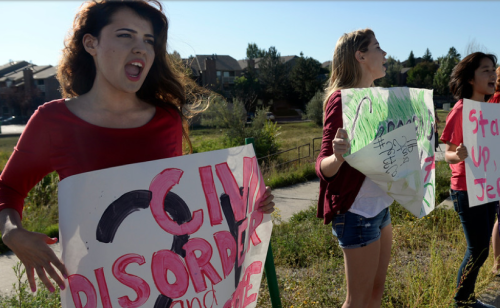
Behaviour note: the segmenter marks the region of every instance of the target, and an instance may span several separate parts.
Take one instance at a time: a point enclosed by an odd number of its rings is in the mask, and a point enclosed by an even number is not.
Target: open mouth
[[[488,85],[488,87],[495,87],[495,82],[489,82]]]
[[[131,61],[125,65],[125,72],[127,76],[127,78],[133,81],[135,81],[139,79],[143,70],[144,64],[145,63],[141,60],[135,60]]]

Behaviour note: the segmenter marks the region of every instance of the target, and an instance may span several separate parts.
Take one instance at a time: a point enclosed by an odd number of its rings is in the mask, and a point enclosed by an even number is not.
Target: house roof
[[[233,71],[242,70],[237,60],[232,57],[228,55],[197,55],[191,59],[183,59],[191,62],[190,64],[191,68],[198,71],[202,71],[206,70],[205,59],[210,58],[214,58],[216,62],[216,70],[223,71]]]
[[[6,64],[0,65],[0,77],[1,77],[6,74],[25,66],[29,65],[30,64],[26,61],[13,61]]]
[[[332,61],[325,61],[327,62],[323,62],[321,66],[323,68],[329,69],[331,67],[332,63]]]
[[[294,55],[290,56],[282,56],[280,57],[284,64],[299,57],[296,56]],[[239,60],[238,62],[242,70],[248,67],[248,61],[250,60],[245,59],[243,60]],[[260,62],[262,58],[256,58],[252,60],[256,61],[255,62],[255,68],[258,69],[259,67],[259,62]]]
[[[18,82],[18,81],[23,79],[24,75],[23,71],[26,69],[31,69],[33,72],[33,74],[40,72],[52,67],[51,65],[40,66],[32,65],[34,64],[29,64],[29,65],[16,70],[13,72],[5,75],[4,77],[0,78],[0,81],[3,81],[3,78],[7,78],[5,80],[9,79]]]
[[[400,72],[402,74],[404,74],[408,72],[411,68],[412,67],[404,67],[406,68],[402,68]]]
[[[4,76],[0,78],[0,82],[8,80],[13,80],[18,79],[19,75],[19,72],[21,72],[21,76],[23,75],[22,72],[25,68],[26,69],[33,67],[35,65],[27,63],[29,64],[22,66],[8,73],[4,74]]]
[[[35,80],[38,79],[44,79],[57,75],[57,66],[55,67],[49,66],[48,68],[41,71],[36,72],[33,77]]]
[[[0,82],[4,82],[8,80],[14,81],[15,86],[21,85],[24,81],[24,75],[23,71],[26,69],[30,69],[33,71],[34,79],[44,79],[56,74],[53,70],[54,68],[50,65],[39,66],[32,64],[28,64],[17,69],[4,75],[4,76],[0,78]]]

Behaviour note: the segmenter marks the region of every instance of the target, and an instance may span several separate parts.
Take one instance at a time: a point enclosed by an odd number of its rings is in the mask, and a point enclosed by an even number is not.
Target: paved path
[[[1,134],[21,134],[23,131],[26,125],[3,125],[0,127],[1,131]]]

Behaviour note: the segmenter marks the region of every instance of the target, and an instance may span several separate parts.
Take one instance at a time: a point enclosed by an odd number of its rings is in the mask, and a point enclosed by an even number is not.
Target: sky
[[[373,29],[382,48],[391,56],[402,61],[406,60],[412,50],[416,58],[422,56],[428,47],[434,58],[445,55],[452,46],[463,56],[471,43],[485,51],[500,56],[500,41],[498,31],[497,14],[500,10],[500,1],[328,1],[162,1],[169,23],[168,52],[178,51],[183,58],[198,54],[229,55],[238,60],[246,58],[247,43],[256,43],[262,50],[274,46],[283,56],[303,54],[322,62],[331,60],[336,42],[343,33],[368,27]],[[82,2],[78,1],[0,1],[0,66],[11,61],[26,60],[38,65],[57,65],[63,46],[63,40],[71,26],[74,16]]]

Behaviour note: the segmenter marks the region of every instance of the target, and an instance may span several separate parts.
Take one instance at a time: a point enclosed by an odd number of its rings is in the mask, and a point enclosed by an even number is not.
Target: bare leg
[[[392,239],[392,224],[389,224],[381,230],[379,262],[375,279],[370,303],[368,307],[372,308],[376,308],[381,306],[381,301],[383,294],[387,271],[390,260],[391,255]]]
[[[500,274],[500,237],[499,233],[498,218],[494,226],[492,234],[492,243],[495,261],[493,268],[493,270],[496,274]]]
[[[388,224],[382,231],[381,238],[377,241],[370,244],[364,247],[352,249],[343,249],[347,282],[347,297],[342,308],[355,308],[380,307],[381,298],[383,293],[386,274],[390,258],[390,252],[392,244],[392,226]]]

